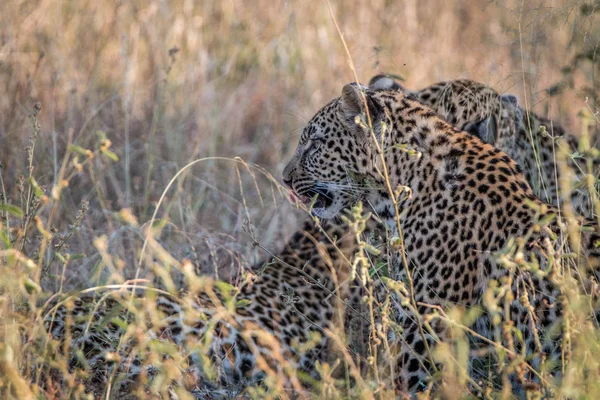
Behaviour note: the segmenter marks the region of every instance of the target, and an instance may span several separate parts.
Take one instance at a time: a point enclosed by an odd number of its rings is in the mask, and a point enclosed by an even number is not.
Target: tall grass
[[[355,79],[325,3],[308,4],[298,1],[152,2],[18,0],[0,2],[0,85],[1,201],[0,298],[1,332],[0,389],[4,394],[55,397],[62,393],[30,386],[36,379],[26,359],[21,335],[40,338],[42,329],[34,324],[40,305],[56,293],[109,285],[136,285],[159,279],[171,291],[187,281],[165,266],[181,263],[200,273],[241,285],[249,278],[243,269],[265,258],[264,248],[274,253],[305,217],[290,206],[275,182],[296,141],[299,130],[317,108],[338,94],[341,85]],[[598,128],[600,5],[597,1],[418,2],[332,1],[332,8],[355,64],[359,79],[365,80],[382,70],[404,75],[407,87],[418,88],[439,80],[468,77],[521,97],[522,104],[556,120],[572,132]],[[593,354],[598,354],[598,331],[575,310],[569,324],[580,327],[579,338],[587,338],[572,356],[576,365],[566,376],[565,398],[598,392]],[[441,356],[455,378],[444,394],[458,398],[467,384],[465,347],[460,340]],[[338,396],[339,385],[324,385],[324,393]],[[366,397],[383,393],[370,386],[361,394]],[[457,324],[468,326],[469,316],[456,317]],[[585,300],[576,293],[573,307]],[[249,167],[257,164],[273,176]],[[83,395],[75,384],[72,395]],[[176,181],[171,179],[188,165]]]

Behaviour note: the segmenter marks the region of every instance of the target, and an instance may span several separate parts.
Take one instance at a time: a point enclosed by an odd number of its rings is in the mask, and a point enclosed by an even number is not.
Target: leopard
[[[504,151],[520,165],[527,180],[538,197],[551,204],[558,206],[569,199],[575,213],[591,217],[598,214],[593,199],[599,197],[600,191],[600,158],[597,146],[599,139],[592,135],[584,142],[577,136],[566,131],[561,125],[522,106],[515,95],[508,93],[501,93],[486,84],[466,79],[460,79],[438,82],[419,90],[412,91],[402,86],[390,74],[379,74],[370,79],[369,86],[374,89],[386,89],[401,90],[423,104],[431,108],[448,122],[460,129],[468,132]],[[566,189],[567,197],[561,197],[561,185],[563,181],[572,187]]]
[[[535,192],[539,197],[552,204],[559,206],[563,203],[568,201],[577,214],[596,217],[600,214],[595,201],[600,193],[600,184],[598,178],[600,174],[600,159],[597,139],[589,138],[583,140],[579,137],[569,133],[559,124],[548,118],[529,111],[522,110],[523,117],[516,132],[511,135],[499,135],[493,145],[503,149],[523,167],[525,174]],[[569,185],[566,195],[561,194],[564,185]]]
[[[514,121],[520,122],[522,118],[513,95],[500,95],[486,85],[464,80],[457,80],[431,86],[420,91],[409,94],[425,105],[430,104],[445,119],[459,128],[474,132],[483,139],[488,141],[493,140],[493,136],[489,136],[489,131],[499,132],[503,130],[515,131],[514,126],[491,128],[493,124],[498,122],[510,124]],[[275,258],[282,259],[288,258],[290,248],[299,256],[289,261],[290,265],[297,264],[297,268],[301,268],[302,260],[309,260],[316,264],[321,257],[318,246],[304,247],[304,237],[333,237],[346,230],[329,221],[321,226],[308,222],[304,226],[295,236],[281,256]],[[102,342],[96,334],[78,344],[85,347],[91,366],[100,361],[110,350],[106,348],[90,349]],[[180,313],[181,304],[174,300],[177,296],[164,296],[159,299],[162,304],[169,304],[162,311],[170,318]],[[85,313],[85,309],[97,301],[95,296],[77,299],[77,313],[81,318]],[[355,290],[359,285],[352,285],[347,304],[352,304],[355,309],[359,308],[363,292]],[[361,313],[354,311],[346,312],[347,331],[354,329],[348,327],[350,320],[364,325],[369,322]],[[389,89],[376,77],[371,80],[370,87],[374,90]],[[454,94],[441,103],[432,93],[443,91]],[[223,378],[227,381],[240,381],[239,376],[249,376],[238,370],[228,373],[239,379]],[[111,343],[123,335],[122,331],[110,325],[114,340],[107,341]],[[55,316],[56,322],[66,319],[66,309],[61,306],[59,315]],[[356,244],[345,249],[349,257],[357,251]],[[181,345],[183,339],[166,335],[169,340]],[[135,380],[140,371],[129,374],[128,380]],[[407,91],[392,81],[392,89]],[[57,338],[64,334],[64,322],[61,330],[55,331]],[[470,102],[465,101],[464,93],[471,95]],[[107,307],[113,311],[117,304],[113,302]],[[246,363],[245,357],[238,357],[241,361],[239,365]],[[211,307],[202,307],[203,312],[209,312]],[[92,333],[95,325],[104,326],[95,322],[90,329]],[[472,104],[478,105],[473,109],[465,109]],[[252,269],[257,270],[263,265],[260,263]],[[477,101],[473,101],[472,94],[477,94]],[[107,337],[108,333],[104,331],[100,336]],[[313,364],[316,357],[312,356],[309,358]],[[305,196],[314,195],[318,192],[310,192]],[[245,379],[247,383],[258,379]],[[229,344],[238,342],[236,337]],[[502,108],[496,108],[499,103]],[[166,336],[162,332],[160,337]],[[303,250],[298,252],[298,247]],[[389,86],[389,81],[385,84]]]
[[[574,216],[567,222],[576,227],[576,239],[570,240],[565,234],[565,220],[556,207],[541,200],[535,195],[520,166],[506,153],[474,135],[456,128],[433,110],[401,90],[366,87],[355,82],[344,86],[341,95],[322,107],[303,129],[297,148],[282,173],[282,180],[298,198],[310,203],[312,215],[322,219],[335,219],[342,210],[358,202],[366,205],[393,233],[401,244],[391,276],[410,285],[413,308],[399,310],[396,317],[402,328],[395,372],[391,379],[398,392],[413,393],[424,388],[436,366],[427,351],[438,341],[450,341],[452,334],[448,326],[438,319],[432,326],[435,335],[424,332],[420,323],[435,310],[485,308],[484,297],[502,282],[510,281],[512,291],[521,295],[499,299],[510,311],[511,320],[523,334],[522,341],[507,335],[538,364],[547,359],[560,359],[561,343],[550,332],[559,325],[563,314],[562,293],[550,277],[553,270],[549,255],[566,251],[579,255],[577,268],[581,286],[589,284],[583,271],[590,271],[591,282],[596,282],[600,256],[598,227],[594,220]],[[473,325],[478,336],[494,341],[490,320],[491,309]],[[538,261],[541,273],[533,273],[520,265],[531,258]],[[506,252],[514,255],[521,264],[506,262]],[[525,297],[536,312],[532,316]]]
[[[110,376],[118,375],[118,398],[150,390],[148,379],[155,379],[168,359],[175,361],[181,373],[175,377],[168,375],[174,381],[169,390],[185,390],[198,398],[215,398],[219,393],[226,397],[239,395],[249,388],[260,388],[269,376],[275,378],[267,389],[282,394],[289,389],[301,397],[311,388],[300,376],[318,377],[317,364],[331,361],[335,351],[327,334],[343,332],[343,328],[355,328],[358,320],[368,327],[369,317],[358,299],[363,291],[358,278],[352,278],[353,260],[358,249],[357,236],[365,227],[350,228],[349,222],[316,223],[311,220],[304,223],[304,229],[297,231],[284,248],[265,262],[253,266],[253,280],[238,288],[202,278],[203,285],[191,282],[184,293],[173,293],[151,288],[139,288],[133,293],[127,290],[90,291],[48,301],[42,314],[48,340],[40,345],[64,352],[67,347],[72,370],[82,361],[90,373],[82,381],[83,390],[97,398],[105,398]],[[151,354],[148,343],[174,345],[177,350],[160,362],[148,361]],[[210,367],[217,372],[211,379],[206,372]],[[354,323],[352,327],[343,324],[345,320]],[[354,314],[353,319],[344,315],[350,312]]]
[[[456,79],[434,83],[419,90],[410,90],[399,83],[390,74],[377,74],[369,80],[369,87],[374,90],[400,90],[409,96],[432,109],[442,118],[460,130],[472,133],[488,143],[494,144],[497,136],[511,136],[518,129],[523,117],[517,96],[509,93],[501,93],[490,86],[470,79]]]

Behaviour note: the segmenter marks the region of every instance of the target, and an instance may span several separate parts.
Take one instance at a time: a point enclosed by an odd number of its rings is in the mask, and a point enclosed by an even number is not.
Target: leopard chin
[[[311,215],[324,219],[332,219],[338,216],[343,209],[350,205],[342,200],[337,198],[331,199],[324,199],[319,196],[315,202],[311,210]]]

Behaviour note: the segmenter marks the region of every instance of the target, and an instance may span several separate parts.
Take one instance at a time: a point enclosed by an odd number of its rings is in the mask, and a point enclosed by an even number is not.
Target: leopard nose
[[[289,187],[290,188],[292,188],[293,179],[291,178],[294,176],[295,164],[296,156],[294,156],[290,162],[286,165],[282,173],[282,179],[285,185]]]

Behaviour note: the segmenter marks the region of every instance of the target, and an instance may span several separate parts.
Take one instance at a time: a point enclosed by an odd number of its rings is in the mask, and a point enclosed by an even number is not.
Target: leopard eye
[[[320,148],[323,143],[325,143],[325,139],[320,137],[314,137],[316,138],[311,138],[311,144],[309,150],[311,152],[313,152]]]

